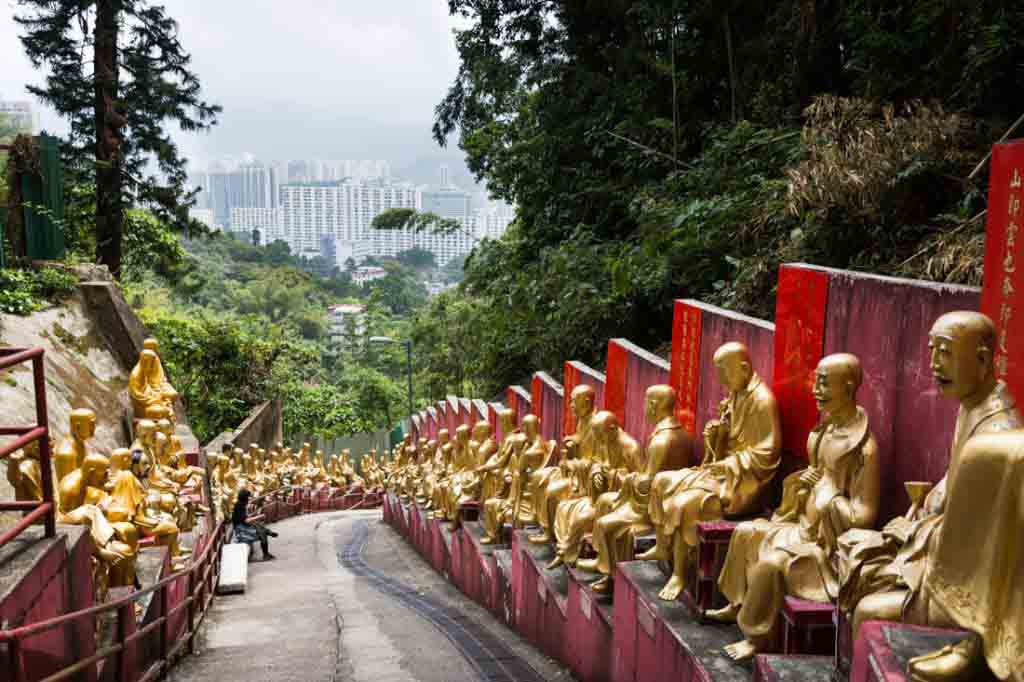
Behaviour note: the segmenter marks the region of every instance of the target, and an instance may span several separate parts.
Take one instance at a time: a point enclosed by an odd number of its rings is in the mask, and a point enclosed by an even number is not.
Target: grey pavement
[[[338,558],[358,519],[370,519],[370,536],[362,556],[368,566],[417,589],[435,601],[457,608],[474,622],[500,637],[545,680],[571,680],[568,671],[542,654],[461,593],[436,572],[391,528],[380,521],[380,510],[309,515],[290,519],[272,526],[281,535],[270,542],[277,561],[251,563],[246,594],[218,596],[201,632],[197,654],[181,660],[166,678],[172,682],[219,680],[330,682],[457,682],[481,679],[448,638],[432,624],[340,565]]]

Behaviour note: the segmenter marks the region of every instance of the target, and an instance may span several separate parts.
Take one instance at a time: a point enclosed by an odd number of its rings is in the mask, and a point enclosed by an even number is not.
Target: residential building
[[[359,304],[339,304],[328,307],[329,336],[332,344],[347,349],[355,348],[366,333],[366,307]]]
[[[284,185],[281,189],[281,203],[285,236],[294,251],[310,249],[319,250],[320,240],[324,235],[332,235],[343,241],[356,242],[367,240],[372,232],[371,225],[372,219],[387,209],[406,208],[421,209],[421,191],[408,184],[381,180],[371,182],[342,181]]]
[[[33,135],[38,135],[40,131],[40,127],[39,116],[29,101],[15,101],[5,100],[0,96],[0,117],[8,118],[13,127],[22,132]]]
[[[261,242],[267,244],[279,239],[283,233],[281,208],[258,208],[244,207],[242,208],[232,208],[231,213],[230,224],[232,231],[241,232],[250,232],[257,229],[262,235]]]
[[[378,280],[386,277],[388,273],[384,268],[372,266],[363,266],[357,268],[352,275],[353,282],[358,285],[363,286],[372,281]]]

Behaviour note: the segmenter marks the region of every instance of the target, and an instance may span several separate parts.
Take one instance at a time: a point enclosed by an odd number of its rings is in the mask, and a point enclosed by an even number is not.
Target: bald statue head
[[[442,447],[450,442],[450,435],[448,429],[440,429],[438,432],[438,441],[440,446]]]
[[[465,444],[468,443],[470,434],[470,428],[465,425],[459,425],[456,430],[456,441],[461,444]]]
[[[820,361],[816,369],[813,393],[819,412],[824,420],[839,418],[852,414],[856,407],[856,394],[863,381],[863,369],[858,357],[848,353],[840,353],[827,356]]]
[[[159,353],[159,344],[157,338],[149,337],[144,340],[143,345],[145,350],[153,351],[155,353]]]
[[[156,422],[146,419],[139,420],[136,426],[136,437],[142,442],[147,444],[151,442],[157,428]]]
[[[499,413],[499,417],[501,424],[503,433],[507,435],[516,429],[516,418],[517,416],[515,411],[509,408],[503,408]]]
[[[593,418],[592,423],[596,436],[608,443],[614,442],[617,438],[620,427],[619,421],[615,414],[610,411],[604,410],[596,413]]]
[[[596,397],[596,391],[593,386],[586,384],[581,384],[573,389],[570,397],[572,412],[578,418],[585,418],[593,413]]]
[[[993,360],[996,343],[996,330],[991,319],[980,313],[968,311],[957,311],[943,315],[934,323],[929,335],[929,349],[933,376],[942,394],[966,404],[973,405],[983,399],[994,389],[996,381]]]
[[[673,416],[675,408],[677,395],[675,390],[669,385],[662,384],[650,386],[645,393],[645,414],[649,422],[656,423],[666,418]]]
[[[86,485],[96,488],[102,487],[106,482],[110,462],[106,456],[96,453],[90,453],[84,459],[81,467],[82,475]]]
[[[73,436],[76,440],[83,442],[93,437],[95,433],[96,421],[96,416],[93,410],[86,408],[79,408],[72,411],[70,415],[70,429]]]
[[[522,430],[528,440],[533,441],[539,433],[540,427],[540,420],[538,416],[532,414],[528,414],[523,419],[521,423]]]
[[[486,440],[492,436],[492,428],[489,422],[485,420],[480,420],[475,423],[473,427],[473,439],[481,442]]]
[[[749,351],[744,344],[737,342],[730,342],[721,346],[714,354],[713,361],[716,368],[719,380],[730,392],[738,392],[747,387],[753,374],[753,370],[750,360]]]

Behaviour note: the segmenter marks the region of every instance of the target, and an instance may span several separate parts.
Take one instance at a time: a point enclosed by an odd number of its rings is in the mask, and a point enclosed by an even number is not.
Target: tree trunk
[[[122,187],[121,135],[122,117],[116,110],[119,92],[118,37],[118,18],[121,0],[96,0],[96,21],[94,35],[94,75],[95,83],[94,102],[96,129],[96,232],[97,238],[96,259],[99,264],[107,266],[114,277],[119,279],[121,272],[123,220]]]

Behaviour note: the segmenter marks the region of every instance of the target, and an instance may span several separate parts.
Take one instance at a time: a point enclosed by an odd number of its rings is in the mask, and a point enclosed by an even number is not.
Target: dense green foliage
[[[1024,19],[1024,8],[1004,0],[936,2],[921,0],[745,3],[693,0],[581,3],[564,0],[449,0],[449,9],[466,23],[455,37],[462,62],[457,78],[436,111],[435,136],[442,144],[455,132],[473,170],[494,195],[518,206],[518,219],[503,240],[483,242],[470,256],[462,289],[435,300],[417,320],[414,334],[450,350],[421,357],[420,374],[434,399],[470,383],[477,395],[488,395],[540,368],[560,375],[563,360],[577,359],[601,366],[607,338],[623,336],[654,350],[669,340],[672,298],[695,297],[770,319],[779,262],[796,261],[961,282],[979,282],[986,176],[972,170],[1024,110],[1024,47],[1014,28]],[[462,334],[473,339],[456,360],[451,342]]]
[[[308,270],[309,263],[293,257],[281,241],[261,248],[218,233],[181,244],[165,225],[149,214],[135,217],[150,233],[145,242],[163,251],[126,258],[124,284],[129,301],[161,344],[161,352],[176,386],[187,403],[191,426],[202,442],[207,442],[223,431],[235,428],[254,406],[267,399],[282,397],[286,432],[331,438],[389,427],[407,411],[404,358],[396,349],[366,344],[369,334],[405,337],[405,322],[395,315],[423,303],[422,288],[411,272],[393,261],[385,264],[390,274],[365,289],[355,286],[348,274],[335,272],[326,278]],[[367,325],[362,335],[349,334],[345,346],[338,346],[328,333],[327,306],[344,301],[361,303],[367,307]]]
[[[72,273],[56,267],[45,267],[38,269],[0,269],[0,312],[18,315],[26,315],[42,308],[48,302],[61,299],[69,295],[77,283],[77,277]]]

